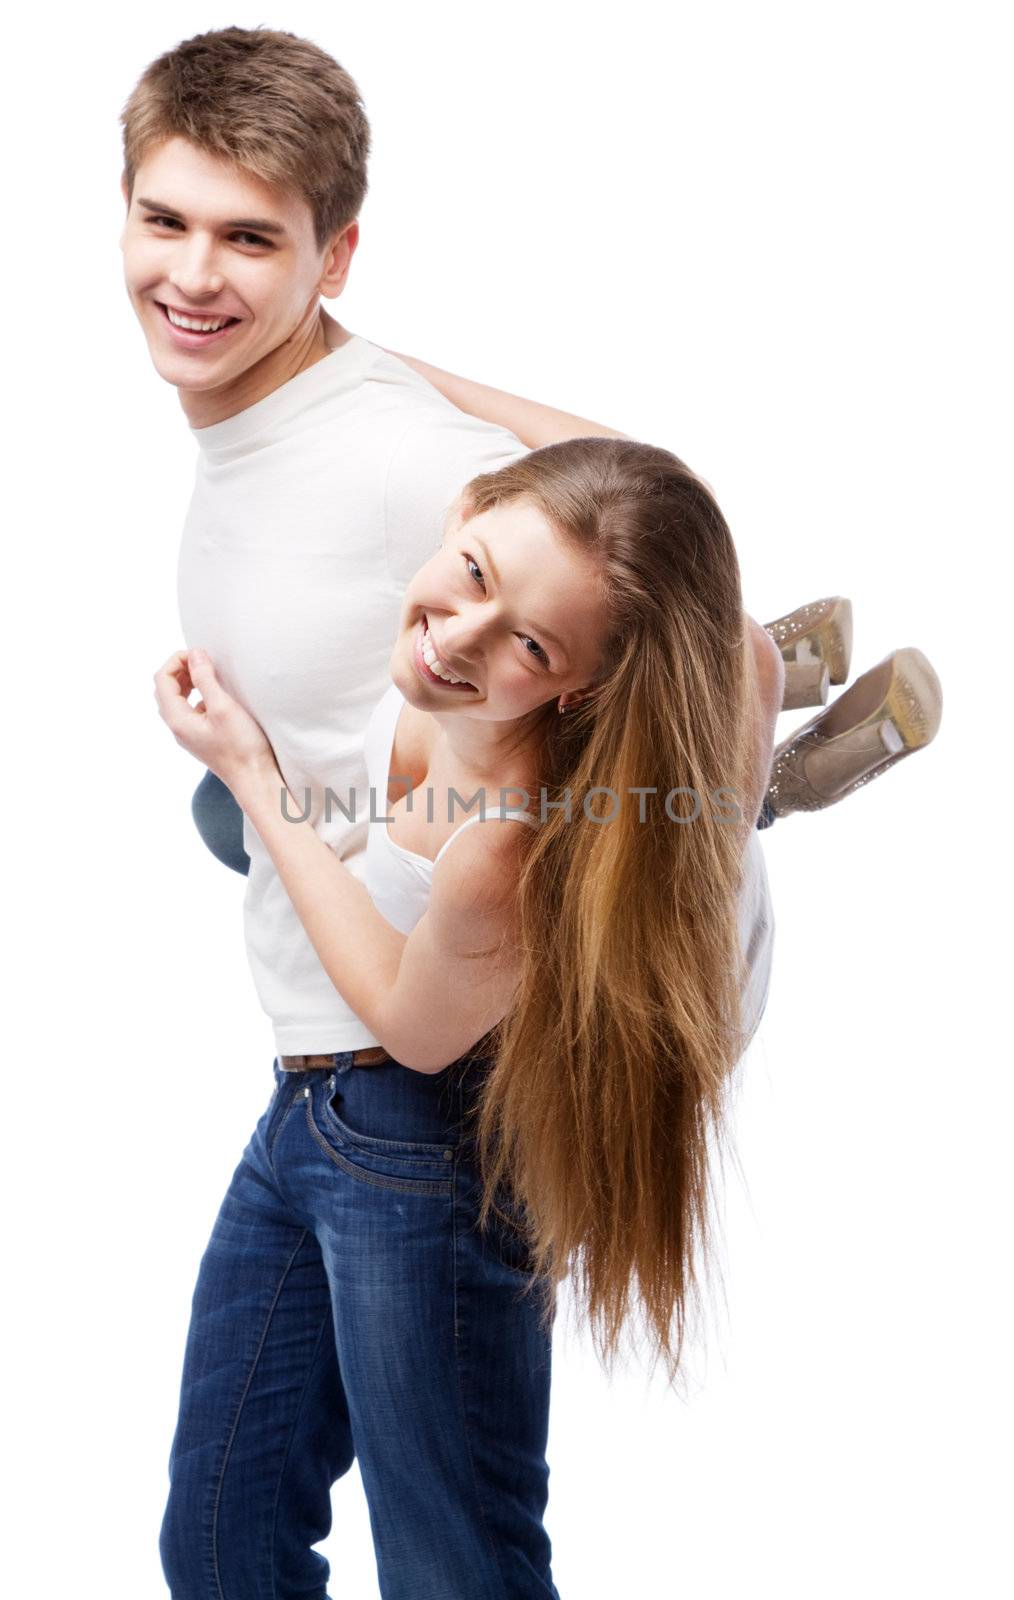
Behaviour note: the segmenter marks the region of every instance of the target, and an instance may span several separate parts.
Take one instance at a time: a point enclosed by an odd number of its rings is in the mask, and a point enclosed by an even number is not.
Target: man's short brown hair
[[[317,45],[287,32],[232,27],[191,37],[154,61],[144,72],[123,109],[124,178],[131,197],[135,174],[147,152],[171,137],[184,137],[208,154],[238,165],[272,186],[299,193],[312,209],[317,248],[358,215],[366,194],[370,131],[357,86],[340,65]]]

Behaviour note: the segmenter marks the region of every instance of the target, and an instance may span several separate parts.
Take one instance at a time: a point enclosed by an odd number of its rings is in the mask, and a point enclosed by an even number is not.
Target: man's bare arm
[[[388,351],[416,371],[462,412],[507,429],[529,448],[533,449],[574,438],[599,437],[626,438],[625,434],[593,421],[494,388],[448,372],[400,352]]]

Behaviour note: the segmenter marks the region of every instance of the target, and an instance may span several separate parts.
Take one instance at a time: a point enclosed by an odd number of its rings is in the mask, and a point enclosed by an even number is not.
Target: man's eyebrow
[[[227,228],[248,230],[278,235],[286,235],[286,229],[281,225],[268,219],[227,219],[222,226]],[[142,207],[174,218],[181,221],[185,220],[180,212],[171,206],[156,200],[138,196],[138,204]]]
[[[560,640],[548,629],[536,623],[525,621],[524,626],[530,629],[533,636],[546,638],[555,646],[563,658],[565,663],[569,666],[569,657],[565,648]],[[484,563],[490,571],[498,588],[502,587],[498,573],[489,551],[478,538],[472,536],[471,541],[480,551]]]

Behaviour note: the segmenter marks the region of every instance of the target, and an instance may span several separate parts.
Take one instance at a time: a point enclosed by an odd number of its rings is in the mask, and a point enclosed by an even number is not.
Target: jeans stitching
[[[294,1085],[289,1100],[271,1137],[270,1144],[267,1148],[267,1157],[269,1164],[273,1164],[273,1156],[279,1138],[295,1102],[296,1095],[295,1091],[298,1086]]]
[[[211,1533],[214,1576],[219,1600],[227,1600],[222,1584],[218,1552],[218,1518],[224,1479],[236,1434],[250,1388],[282,1290],[291,1271],[296,1258],[308,1235],[308,1230],[304,1229],[282,1273],[262,1330],[261,1336],[248,1373],[226,1444],[214,1496]]]
[[[453,1194],[453,1183],[448,1180],[414,1180],[378,1175],[357,1167],[329,1146],[317,1127],[313,1116],[312,1097],[306,1096],[306,1115],[307,1125],[314,1140],[323,1151],[340,1169],[360,1182],[398,1192],[434,1197],[445,1197]]]
[[[341,1121],[331,1106],[329,1098],[325,1090],[323,1109],[324,1119],[334,1125],[336,1131],[350,1142],[381,1156],[388,1154],[398,1157],[411,1157],[411,1151],[420,1152],[416,1159],[423,1161],[442,1160],[446,1142],[436,1143],[390,1140],[368,1135],[361,1135]],[[425,1155],[421,1152],[434,1152],[434,1155]]]

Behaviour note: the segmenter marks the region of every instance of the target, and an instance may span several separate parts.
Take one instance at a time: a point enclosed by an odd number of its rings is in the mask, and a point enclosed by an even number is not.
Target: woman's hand
[[[260,725],[219,683],[209,656],[200,649],[175,652],[154,675],[155,695],[160,714],[180,744],[219,777],[238,799],[244,782],[280,775],[272,749]],[[203,699],[194,706],[189,703],[189,695],[196,689]]]

